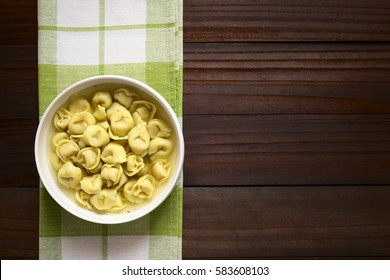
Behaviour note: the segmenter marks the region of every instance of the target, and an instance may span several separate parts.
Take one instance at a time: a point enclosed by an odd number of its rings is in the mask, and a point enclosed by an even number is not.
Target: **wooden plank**
[[[376,257],[390,257],[390,206],[388,202],[390,198],[390,186],[346,186],[328,187],[324,186],[311,188],[299,187],[226,187],[218,188],[208,187],[196,188],[184,187],[184,209],[183,256],[187,258],[219,258],[304,258],[317,257],[322,258],[359,257],[363,258]]]
[[[385,0],[374,1],[354,0],[332,1],[322,0],[318,1],[304,0],[299,1],[291,0],[278,0],[274,1],[264,0],[189,0],[184,2],[184,42],[209,42],[258,41],[377,41],[390,40],[390,3]]]
[[[389,2],[384,0],[372,1],[355,0],[333,1],[329,2],[324,0],[314,2],[309,0],[300,1],[288,0],[269,1],[265,0],[248,0],[232,1],[218,0],[214,1],[206,0],[189,0],[184,2],[184,40],[188,42],[245,41],[352,41],[375,40],[390,40],[390,26],[389,22],[390,8]],[[14,1],[3,1],[0,5],[0,44],[35,44],[37,40],[37,1],[16,0]]]
[[[185,67],[184,78],[184,111],[188,114],[224,114],[228,113],[247,114],[340,113],[388,113],[390,109],[390,44],[293,44],[184,44]],[[0,111],[1,116],[36,116],[38,111],[37,56],[37,46],[0,46],[1,65],[0,88],[4,97]]]
[[[10,45],[28,45],[37,43],[37,1],[14,0],[12,1],[0,1],[0,44],[3,45],[7,44]]]
[[[0,237],[0,259],[38,259],[38,236],[39,224],[38,220],[39,210],[39,190],[37,186],[36,187],[22,188],[0,188]]]
[[[210,185],[281,185],[390,184],[390,114],[385,114],[353,115],[355,114],[325,115],[185,115],[183,123],[186,151],[184,166],[185,184],[193,186]]]
[[[329,187],[325,186],[312,188],[291,187],[224,187],[218,188],[208,187],[198,188],[184,187],[184,196],[183,259],[197,258],[325,258],[330,257],[345,258],[358,257],[365,258],[390,256],[390,206],[390,186],[343,186]],[[0,226],[0,259],[38,259],[38,217],[39,199],[38,188],[13,188],[0,188],[0,218],[2,222]]]
[[[186,43],[184,47],[184,113],[189,114],[302,114],[363,113],[390,113],[390,43],[369,43],[339,44],[323,43],[319,44],[309,43],[305,44],[293,43],[244,43],[230,44]]]
[[[186,143],[186,153],[184,167],[186,185],[287,185],[362,184],[390,184],[390,116],[386,114],[342,114],[338,115],[184,115],[184,135]],[[35,133],[38,123],[38,117],[32,118],[0,118],[2,157],[1,165],[2,175],[0,186],[28,186],[37,184],[38,176],[35,166],[33,150]]]
[[[37,47],[33,45],[25,46],[14,46],[8,45],[6,46],[0,46],[0,70],[2,74],[0,77],[0,90],[2,98],[2,101],[0,105],[0,117],[17,117],[38,116],[38,82]]]
[[[38,116],[34,117],[26,118],[0,118],[0,153],[1,157],[0,166],[1,174],[0,187],[15,186],[15,187],[28,186],[37,186],[39,181],[34,159],[34,144],[35,134],[38,124]]]

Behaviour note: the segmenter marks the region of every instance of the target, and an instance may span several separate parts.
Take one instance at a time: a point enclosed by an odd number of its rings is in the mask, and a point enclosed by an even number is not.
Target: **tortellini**
[[[152,172],[151,172],[154,177],[161,182],[163,182],[168,178],[170,174],[171,166],[169,162],[167,160],[163,159],[158,159],[152,164],[151,168]]]
[[[60,108],[56,113],[54,119],[54,124],[57,129],[61,131],[64,131],[68,129],[68,126],[70,121],[72,117],[72,113],[68,110],[64,108]]]
[[[124,209],[129,205],[129,201],[123,197],[122,193],[121,192],[117,192],[117,194],[115,198],[115,201],[111,208],[107,209],[108,212],[117,212]]]
[[[111,143],[110,143],[104,148],[102,153],[101,158],[105,163],[110,164],[114,164],[119,163],[119,164],[123,163],[127,161],[126,152],[124,148],[124,147],[117,143],[113,142]]]
[[[153,104],[149,102],[141,100],[137,101],[134,101],[132,105],[131,106],[131,111],[133,112],[133,116],[137,123],[145,122],[148,123],[154,116],[156,112],[156,106]]]
[[[68,140],[70,138],[68,134],[64,132],[58,132],[53,136],[52,141],[52,148],[55,149],[56,149],[58,142],[62,140]]]
[[[123,195],[129,202],[137,204],[141,204],[142,203],[144,199],[134,195],[132,189],[137,180],[136,178],[132,178],[128,180],[128,181],[124,186],[123,191]]]
[[[75,197],[77,202],[78,202],[82,205],[88,208],[88,209],[92,209],[92,206],[90,202],[90,194],[89,194],[82,190],[79,190],[75,192]]]
[[[87,145],[83,139],[82,136],[84,135],[71,135],[70,137],[70,141],[71,140],[76,143],[79,147],[81,149],[87,147]]]
[[[110,130],[112,134],[112,135],[119,136],[125,136],[130,130],[134,125],[134,121],[132,116],[130,112],[129,112],[127,108],[116,102],[114,102],[111,107],[107,110],[107,117],[109,121],[110,125]]]
[[[102,167],[101,172],[101,176],[107,187],[109,187],[109,188],[117,184],[120,180],[123,174],[123,169],[121,165],[117,164],[104,164]]]
[[[105,107],[101,106],[102,105],[97,105],[97,106],[94,112],[93,111],[93,115],[96,119],[96,120],[100,121],[105,120],[106,116],[106,111]]]
[[[104,189],[99,193],[91,196],[90,201],[91,203],[96,209],[101,210],[106,210],[111,209],[114,205],[116,201],[117,191],[113,189]]]
[[[75,166],[71,161],[67,161],[62,165],[58,171],[58,180],[63,186],[77,190],[80,189],[80,182],[82,179],[82,170],[78,167]]]
[[[148,152],[149,145],[150,141],[150,137],[145,125],[141,125],[139,124],[130,131],[128,135],[128,142],[130,147],[133,152],[142,157]]]
[[[124,169],[124,173],[129,176],[133,176],[139,172],[145,165],[143,161],[143,158],[133,153],[128,153],[127,156],[127,160]]]
[[[128,89],[124,88],[121,88],[114,91],[114,99],[118,101],[119,103],[127,108],[129,108],[133,101],[138,99],[138,95]]]
[[[91,125],[92,125],[96,124],[96,120],[94,116],[91,113],[87,112],[77,112],[73,114],[68,126],[68,133],[78,135],[83,134],[84,131]]]
[[[100,161],[100,153],[101,155],[100,149],[99,149],[95,147],[87,147],[80,150],[77,155],[77,162],[82,165],[85,169],[89,170],[93,170],[94,169],[99,165]]]
[[[152,161],[159,158],[164,158],[168,156],[171,152],[173,148],[173,144],[171,140],[158,137],[150,141],[149,150],[148,149],[149,155]]]
[[[83,139],[86,144],[93,147],[101,147],[108,144],[110,142],[110,138],[106,130],[100,125],[92,125],[87,128],[86,129],[83,134]]]
[[[56,152],[59,158],[64,162],[68,161],[75,158],[80,150],[79,146],[74,142],[70,140],[63,140],[59,141],[56,147]]]
[[[104,213],[128,211],[132,209],[132,205],[141,204],[153,198],[160,186],[169,179],[171,171],[171,164],[174,145],[172,130],[168,122],[159,116],[157,108],[153,103],[141,99],[137,93],[128,88],[119,88],[111,93],[107,91],[100,91],[90,95],[90,99],[82,94],[71,97],[67,107],[59,108],[54,117],[53,124],[56,131],[51,140],[52,151],[50,155],[50,161],[53,168],[57,173],[58,182],[63,186],[74,190],[75,201],[81,206],[91,210]]]
[[[96,175],[89,176],[85,176],[80,182],[81,189],[85,192],[89,194],[97,194],[101,192],[103,185],[103,179],[102,179],[100,174],[94,174]]]
[[[97,106],[99,105],[106,109],[107,109],[111,106],[112,102],[112,98],[110,93],[108,92],[97,92],[93,95],[92,100],[93,105]]]
[[[93,174],[100,173],[102,167],[104,163],[101,160],[98,165],[95,168],[87,170],[85,171],[89,174]]]
[[[155,179],[152,175],[148,174],[141,177],[136,181],[132,181],[128,183],[125,185],[123,193],[126,198],[131,202],[139,204],[143,202],[146,198],[147,199],[151,198],[155,190],[155,186],[156,184]]]
[[[149,121],[148,126],[148,132],[151,138],[153,139],[157,137],[165,138],[169,138],[171,135],[171,129],[168,124],[164,121],[160,119],[153,119]]]
[[[146,199],[152,197],[153,194],[155,190],[155,179],[152,175],[148,174],[139,178],[132,188],[133,195],[134,195],[140,198]]]
[[[55,152],[51,152],[50,157],[50,161],[53,168],[57,171],[59,170],[64,163],[58,156]]]
[[[129,111],[125,110],[121,110],[120,112],[113,112],[109,118],[111,131],[112,131],[113,135],[122,136],[126,135],[134,125],[134,122],[132,117]]]
[[[81,96],[76,94],[77,95],[73,95],[70,99],[69,106],[69,111],[73,113],[82,112],[87,112],[92,113],[92,109],[90,104],[86,99]]]

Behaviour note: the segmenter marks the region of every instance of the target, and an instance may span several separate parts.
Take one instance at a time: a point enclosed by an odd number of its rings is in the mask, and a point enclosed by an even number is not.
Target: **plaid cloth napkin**
[[[181,122],[182,114],[182,0],[38,0],[39,66],[39,106],[41,115],[56,95],[70,85],[82,79],[95,75],[112,74],[128,76],[147,83],[165,97],[177,114]],[[182,175],[175,189],[167,200],[148,216],[129,223],[117,225],[102,225],[84,221],[63,210],[50,196],[42,185],[40,189],[40,259],[181,259],[182,227]]]

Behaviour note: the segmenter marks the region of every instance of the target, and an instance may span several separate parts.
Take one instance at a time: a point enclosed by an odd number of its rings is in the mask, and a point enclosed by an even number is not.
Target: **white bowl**
[[[57,203],[69,212],[78,217],[88,221],[103,224],[115,224],[127,222],[135,220],[148,214],[161,204],[169,195],[174,188],[180,174],[182,168],[184,157],[184,140],[180,124],[174,111],[163,97],[156,91],[147,85],[139,81],[127,77],[111,75],[103,75],[85,79],[74,84],[66,89],[55,98],[46,110],[40,121],[37,131],[35,141],[35,158],[38,171],[43,184],[49,193]],[[175,143],[172,156],[172,164],[170,177],[165,183],[157,187],[158,190],[151,199],[138,206],[132,211],[128,213],[102,213],[84,208],[77,203],[74,197],[74,192],[60,185],[57,180],[57,173],[51,166],[50,160],[51,146],[51,139],[55,131],[53,123],[54,116],[57,110],[66,105],[70,97],[74,94],[91,95],[93,92],[106,90],[111,91],[121,87],[126,87],[132,89],[139,94],[140,98],[154,103],[160,116],[168,122],[171,126],[173,131],[172,136]]]

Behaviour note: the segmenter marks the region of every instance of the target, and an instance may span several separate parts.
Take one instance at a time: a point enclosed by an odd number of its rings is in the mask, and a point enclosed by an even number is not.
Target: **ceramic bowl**
[[[175,113],[166,100],[155,90],[149,86],[137,80],[128,77],[109,75],[102,75],[89,78],[80,81],[72,85],[59,94],[51,103],[46,110],[40,121],[37,131],[35,141],[35,159],[40,178],[45,188],[52,197],[59,205],[72,214],[87,221],[103,224],[115,224],[133,221],[146,215],[152,211],[157,207],[167,198],[174,188],[176,184],[182,169],[184,157],[184,141],[181,126]],[[153,197],[141,204],[121,213],[104,213],[85,208],[76,201],[74,195],[74,191],[66,188],[59,184],[57,178],[57,173],[52,167],[50,162],[51,142],[53,136],[56,130],[53,123],[54,116],[59,108],[66,106],[71,96],[75,94],[79,94],[89,96],[98,91],[112,91],[121,87],[129,88],[138,94],[141,99],[151,102],[156,105],[159,116],[165,120],[172,127],[172,139],[175,144],[172,153],[171,172],[167,181],[158,187]]]

